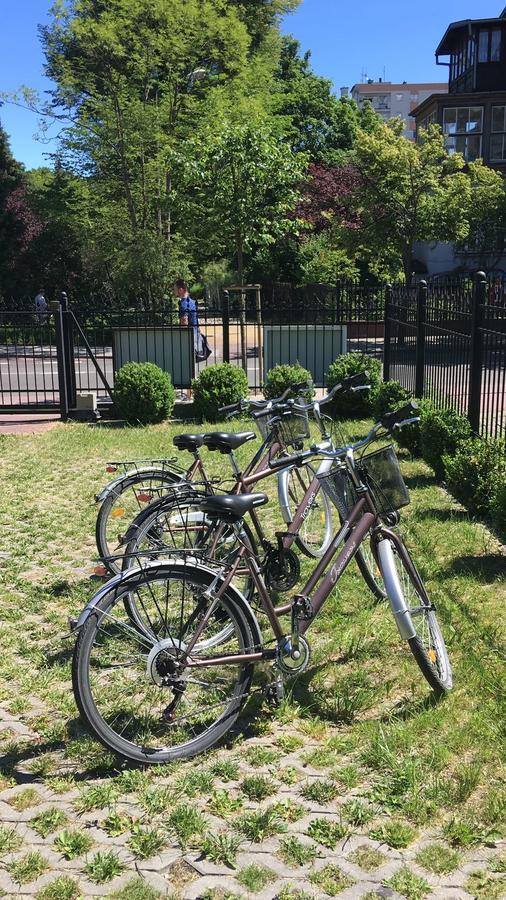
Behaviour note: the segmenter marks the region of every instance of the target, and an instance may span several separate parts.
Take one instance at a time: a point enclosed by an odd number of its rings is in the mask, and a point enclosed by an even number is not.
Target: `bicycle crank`
[[[291,638],[286,635],[278,645],[276,664],[281,671],[287,675],[294,675],[305,671],[309,664],[311,655],[310,646],[303,636],[299,636],[298,641],[298,649],[293,649]]]

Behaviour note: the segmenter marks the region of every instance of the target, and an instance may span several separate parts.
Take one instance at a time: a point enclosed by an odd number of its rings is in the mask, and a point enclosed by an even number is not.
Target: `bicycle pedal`
[[[284,699],[285,695],[284,685],[281,679],[277,679],[274,681],[269,683],[265,688],[265,697],[266,701],[271,708],[279,708]]]

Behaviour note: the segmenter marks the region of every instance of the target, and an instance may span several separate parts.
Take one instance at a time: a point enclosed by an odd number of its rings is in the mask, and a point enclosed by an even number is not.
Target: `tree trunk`
[[[243,369],[247,374],[247,341],[246,318],[246,293],[241,291],[240,296],[240,331],[241,353],[241,361]],[[236,231],[236,244],[238,268],[239,283],[242,288],[244,282],[243,248],[242,241],[242,235],[240,231]]]

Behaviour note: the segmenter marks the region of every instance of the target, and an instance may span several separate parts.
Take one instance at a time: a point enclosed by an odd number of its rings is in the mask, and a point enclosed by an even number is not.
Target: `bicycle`
[[[200,486],[212,491],[212,479],[208,476],[199,452],[203,442],[201,434],[182,434],[173,439],[178,450],[187,450],[194,457],[187,470],[176,464],[176,458],[112,461],[107,462],[106,471],[111,474],[120,471],[119,475],[107,483],[95,496],[95,502],[100,504],[95,525],[95,536],[98,554],[103,563],[104,570],[116,575],[121,569],[120,553],[124,534],[118,534],[117,527],[120,520],[130,524],[138,513],[173,489],[189,483],[199,482]],[[270,401],[260,401],[248,400],[219,410],[225,414],[231,408],[240,408],[244,412],[263,409],[273,404],[284,402],[290,395],[307,388],[306,382],[288,387],[280,398]]]
[[[76,703],[90,731],[106,748],[136,763],[161,763],[193,756],[210,748],[233,726],[249,694],[256,664],[267,660],[275,664],[279,679],[302,673],[310,663],[310,647],[304,636],[365,538],[370,534],[400,637],[406,641],[424,677],[438,695],[452,688],[452,674],[444,639],[425,586],[398,532],[391,527],[398,519],[398,509],[410,502],[393,447],[361,457],[357,464],[350,459],[378,438],[416,419],[417,405],[412,403],[383,417],[362,441],[329,452],[317,447],[291,457],[292,464],[302,465],[308,457],[322,455],[346,462],[357,500],[300,592],[283,606],[274,608],[257,559],[244,542],[226,566],[205,562],[190,554],[169,561],[152,561],[112,579],[96,593],[79,618],[72,673]],[[205,515],[233,526],[239,534],[243,515],[268,501],[265,494],[207,496],[202,505]],[[245,559],[273,634],[274,648],[266,642],[252,608],[233,584],[234,573]],[[135,628],[124,611],[123,598],[133,592],[145,609],[151,608],[150,630]],[[336,484],[332,468],[321,477],[322,487],[331,498],[342,488],[340,465]],[[226,641],[215,654],[211,638],[223,629],[224,619],[231,627]],[[290,630],[285,632],[279,620],[285,613],[290,615]],[[274,469],[288,463],[278,459],[270,463]]]

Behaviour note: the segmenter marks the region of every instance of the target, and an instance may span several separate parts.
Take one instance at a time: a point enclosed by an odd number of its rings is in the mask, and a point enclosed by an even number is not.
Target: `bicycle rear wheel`
[[[121,539],[134,518],[152,502],[165,494],[176,484],[180,482],[180,475],[158,469],[146,470],[129,475],[117,482],[103,501],[98,511],[95,529],[96,542],[98,554],[111,574],[118,574],[121,570],[121,559],[112,557],[120,557],[122,552]]]
[[[440,695],[451,690],[453,682],[452,671],[444,639],[436,614],[420,575],[407,549],[401,539],[397,537],[396,543],[389,540],[381,540],[378,545],[379,561],[391,604],[401,636],[406,637],[411,651],[424,677],[436,693]]]
[[[180,564],[152,564],[113,581],[97,603],[79,633],[74,652],[72,673],[74,693],[80,712],[90,731],[108,749],[136,763],[153,764],[189,758],[210,748],[232,727],[248,695],[253,675],[253,664],[249,661],[227,661],[227,656],[258,651],[261,637],[252,613],[238,593],[230,587],[219,601],[218,614],[212,614],[188,661],[185,650],[213,601],[205,593],[216,573],[203,567]],[[124,600],[132,592],[150,624],[150,633],[136,629],[125,611]],[[204,646],[216,631],[223,631],[223,618],[227,620],[228,640],[220,647],[219,658]]]

